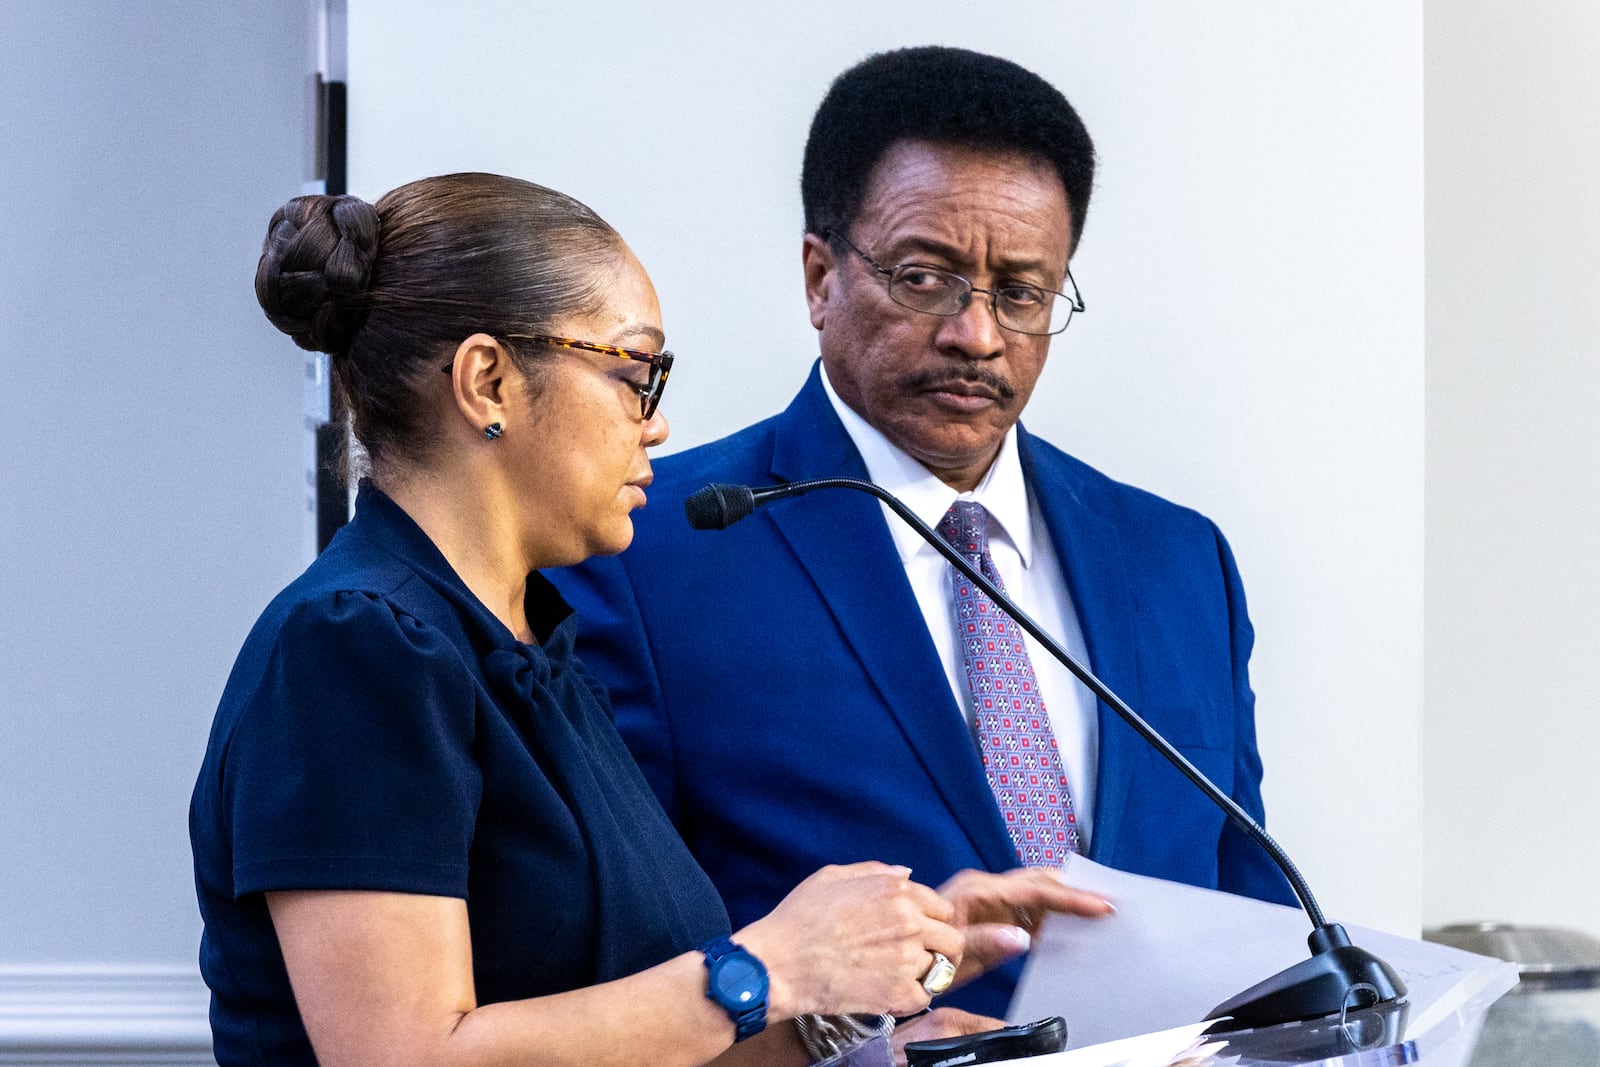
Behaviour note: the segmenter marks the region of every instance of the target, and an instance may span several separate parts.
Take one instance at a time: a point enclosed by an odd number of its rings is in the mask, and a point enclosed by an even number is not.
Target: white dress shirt
[[[1006,592],[1031,617],[1085,665],[1090,661],[1060,564],[1043,519],[1022,473],[1015,425],[1007,433],[995,462],[973,492],[959,494],[885,437],[838,397],[824,367],[821,378],[830,402],[863,459],[870,479],[902,500],[921,519],[935,529],[955,499],[977,500],[989,513],[990,552]],[[1058,745],[1076,810],[1082,848],[1087,851],[1092,828],[1097,762],[1098,719],[1096,698],[1030,636],[1023,635]],[[955,696],[971,726],[974,713],[954,617],[951,565],[884,505],[885,519]]]

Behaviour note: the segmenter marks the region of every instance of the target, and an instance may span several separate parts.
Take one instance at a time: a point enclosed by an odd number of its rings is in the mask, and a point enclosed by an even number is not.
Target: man
[[[994,627],[994,606],[870,496],[837,490],[772,503],[724,533],[690,531],[680,501],[710,481],[758,485],[828,476],[866,477],[888,488],[1000,580],[1024,608],[1259,820],[1262,814],[1248,659],[1253,635],[1228,544],[1203,516],[1109,479],[1018,427],[1053,338],[1082,306],[1068,267],[1085,219],[1095,166],[1092,142],[1069,102],[1039,77],[1005,60],[937,46],[873,56],[836,80],[812,124],[803,167],[805,293],[822,358],[787,411],[721,441],[663,460],[630,550],[556,579],[586,621],[582,657],[611,689],[619,727],[672,818],[724,896],[735,925],[764,912],[817,865],[874,858],[905,865],[933,885],[962,868],[1060,863],[1071,850],[1118,868],[1287,902],[1287,886],[1255,845],[1040,648]],[[1016,981],[1014,965],[951,995],[952,1003],[1001,1016]]]

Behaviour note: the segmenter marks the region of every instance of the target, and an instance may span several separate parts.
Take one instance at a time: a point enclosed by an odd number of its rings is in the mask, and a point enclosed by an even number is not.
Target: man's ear
[[[836,282],[836,270],[838,265],[833,248],[823,237],[814,233],[807,233],[803,240],[802,257],[806,296],[811,324],[819,331],[823,328],[832,288]]]
[[[483,333],[475,333],[461,342],[455,352],[451,370],[453,400],[458,411],[471,426],[475,434],[481,436],[490,424],[506,425],[507,417],[506,406],[510,383],[518,373],[506,349],[495,338]]]

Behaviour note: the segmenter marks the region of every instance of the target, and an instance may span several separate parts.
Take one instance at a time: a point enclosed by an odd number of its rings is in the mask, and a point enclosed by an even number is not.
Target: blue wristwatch
[[[713,939],[702,946],[708,977],[707,997],[725,1011],[736,1027],[736,1041],[742,1041],[759,1033],[765,1028],[769,987],[767,970],[760,960],[728,937],[724,936]]]

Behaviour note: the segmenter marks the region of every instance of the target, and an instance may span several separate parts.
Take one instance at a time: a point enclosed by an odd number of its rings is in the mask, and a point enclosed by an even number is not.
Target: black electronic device
[[[1407,994],[1405,984],[1388,964],[1370,952],[1352,944],[1342,925],[1327,921],[1298,868],[1265,829],[979,571],[891,493],[872,482],[851,478],[821,478],[758,488],[727,484],[709,484],[685,499],[685,514],[694,529],[722,529],[752,514],[755,508],[768,502],[829,487],[868,493],[881,501],[988,596],[1096,696],[1171,763],[1265,851],[1284,874],[1314,928],[1308,938],[1311,957],[1259,983],[1213,1009],[1206,1019],[1216,1021],[1215,1032],[1264,1027],[1286,1022],[1319,1018],[1398,1002]]]
[[[949,1038],[908,1043],[905,1047],[907,1067],[961,1067],[1022,1058],[1057,1052],[1065,1048],[1068,1036],[1065,1020],[1059,1015],[1029,1023],[1010,1026],[1001,1029]]]

